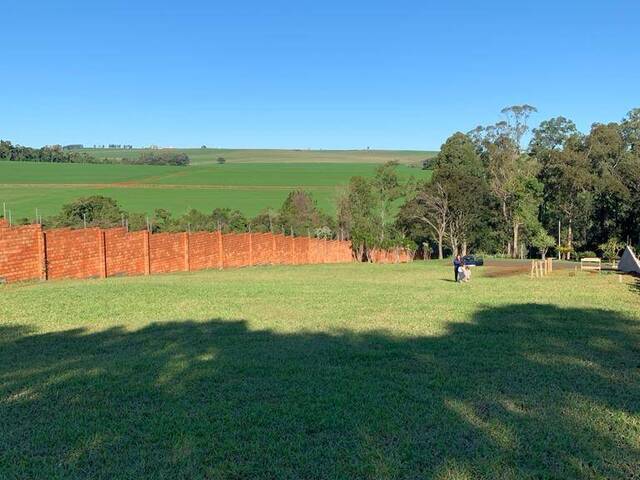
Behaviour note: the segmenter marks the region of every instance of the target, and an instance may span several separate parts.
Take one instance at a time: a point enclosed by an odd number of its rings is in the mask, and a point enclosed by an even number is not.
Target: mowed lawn
[[[128,211],[152,214],[156,208],[163,208],[179,215],[192,208],[207,212],[219,207],[238,209],[250,217],[269,207],[278,208],[292,189],[303,188],[312,194],[322,209],[333,215],[339,189],[354,176],[373,177],[377,165],[362,163],[234,163],[181,167],[172,167],[137,165],[53,164],[25,162],[0,162],[0,200],[11,210],[13,218],[34,218],[36,209],[43,216],[57,214],[62,205],[79,197],[98,194],[113,197]],[[403,180],[410,177],[427,178],[431,172],[402,165],[397,168]]]
[[[613,274],[571,276],[564,270],[549,278],[532,280],[524,276],[483,278],[478,269],[471,284],[454,284],[450,265],[419,262],[408,265],[356,264],[253,268],[146,277],[1,286],[0,291],[0,478],[291,478],[489,478],[634,478],[640,471],[640,289],[628,277],[621,284]]]

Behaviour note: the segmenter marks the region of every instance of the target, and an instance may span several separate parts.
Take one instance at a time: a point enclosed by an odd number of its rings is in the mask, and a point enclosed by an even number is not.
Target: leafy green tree
[[[552,236],[540,225],[535,231],[531,237],[530,244],[537,249],[541,256],[543,260],[546,258],[547,253],[550,248],[556,245],[556,242],[553,236]]]
[[[378,195],[378,190],[374,188],[373,182],[362,177],[352,177],[347,188],[340,197],[338,203],[338,226],[351,240],[355,255],[359,260],[366,259],[371,260],[370,251],[380,246],[380,233],[382,226],[380,222],[381,216],[378,211],[380,201]]]
[[[217,227],[211,215],[208,215],[192,208],[176,220],[176,228],[180,231],[214,231]]]
[[[267,208],[254,217],[250,222],[251,227],[252,231],[261,232],[275,232],[278,225],[280,225],[279,214],[277,210],[271,208]]]
[[[390,161],[376,168],[375,174],[372,185],[374,190],[377,203],[374,208],[380,217],[378,224],[377,241],[381,246],[389,240],[388,233],[393,230],[395,220],[392,209],[393,203],[401,197],[404,191],[397,173],[398,162]]]
[[[158,165],[187,166],[190,162],[190,158],[185,153],[176,151],[171,149],[159,149],[157,150],[151,150],[143,151],[138,158],[130,159],[124,159],[123,163],[135,164]]]
[[[78,228],[86,226],[108,228],[122,225],[122,220],[125,212],[121,209],[116,200],[106,196],[95,195],[97,196],[82,197],[70,203],[63,205],[60,214],[55,217],[49,222],[52,226],[63,227],[74,227]]]
[[[532,130],[533,135],[529,145],[529,149],[531,153],[539,158],[545,154],[562,148],[569,138],[579,135],[578,131],[574,122],[562,116],[558,116],[541,122],[540,125]]]
[[[614,266],[618,258],[620,251],[624,248],[624,244],[619,241],[617,237],[613,237],[604,242],[597,247],[602,251],[604,259],[611,261]]]
[[[242,212],[238,210],[232,210],[228,208],[217,208],[212,211],[211,217],[214,229],[219,229],[225,233],[232,232],[247,232],[249,229],[249,222]]]
[[[332,223],[331,218],[317,207],[317,203],[309,193],[303,190],[295,190],[288,195],[280,209],[278,216],[278,226],[286,232],[305,236],[317,228],[325,226],[331,227]]]
[[[449,194],[439,182],[425,181],[418,185],[413,195],[409,196],[400,209],[398,216],[397,223],[400,229],[409,233],[411,237],[423,244],[433,239],[437,246],[438,258],[442,259],[444,255],[444,241],[448,230],[450,210],[449,205]]]

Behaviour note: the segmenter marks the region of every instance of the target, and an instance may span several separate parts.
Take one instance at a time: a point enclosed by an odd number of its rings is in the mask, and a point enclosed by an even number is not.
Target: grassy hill
[[[383,163],[394,160],[407,165],[418,165],[422,160],[434,156],[437,152],[430,151],[380,150],[314,150],[256,149],[179,148],[174,150],[185,153],[190,157],[192,165],[215,164],[218,157],[224,157],[228,162],[237,163],[373,163]],[[86,148],[78,151],[87,153],[97,158],[121,159],[126,158],[135,158],[148,149],[134,149]]]
[[[358,264],[254,268],[145,277],[0,286],[0,478],[421,478],[454,479],[589,478],[630,479],[640,470],[640,370],[638,366],[640,323],[637,288],[610,275],[556,273],[534,282],[526,276],[486,278],[479,268],[470,284],[452,283],[450,264],[435,262],[400,265]]]
[[[248,215],[254,215],[268,207],[278,208],[290,191],[296,188],[303,188],[311,192],[321,208],[330,213],[334,213],[337,191],[353,176],[372,176],[377,164],[346,162],[306,162],[256,163],[231,161],[219,166],[213,158],[212,162],[183,167],[137,165],[59,164],[20,162],[0,162],[0,202],[5,202],[12,212],[13,218],[34,217],[36,207],[43,216],[57,213],[61,205],[80,196],[99,194],[116,198],[127,211],[152,213],[155,208],[165,208],[179,215],[191,207],[208,212],[217,207],[237,208]],[[403,178],[411,176],[426,178],[431,173],[402,163],[397,169]]]

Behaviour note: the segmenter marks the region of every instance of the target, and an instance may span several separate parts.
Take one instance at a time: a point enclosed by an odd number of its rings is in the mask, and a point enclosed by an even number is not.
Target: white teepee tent
[[[631,247],[627,246],[624,251],[622,256],[618,264],[618,270],[623,272],[632,273],[636,273],[640,274],[640,262],[634,253]]]

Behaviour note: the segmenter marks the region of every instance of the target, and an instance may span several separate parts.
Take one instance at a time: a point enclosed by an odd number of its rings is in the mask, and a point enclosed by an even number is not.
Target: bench
[[[581,266],[581,270],[592,271],[601,271],[601,259],[596,257],[588,257],[586,258],[582,258],[580,261]]]

